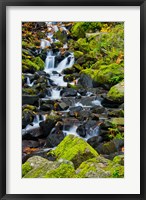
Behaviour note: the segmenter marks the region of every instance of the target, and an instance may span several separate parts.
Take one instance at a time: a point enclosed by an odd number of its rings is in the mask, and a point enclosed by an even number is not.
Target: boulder
[[[121,82],[117,84],[112,87],[111,88],[107,94],[107,98],[112,101],[116,103],[122,104],[123,102],[124,104],[124,81]]]
[[[54,161],[49,161],[46,159],[39,156],[34,156],[30,158],[22,165],[22,174],[23,178],[69,178],[74,177],[75,173],[75,171],[73,163],[70,161],[64,160],[66,159],[61,159],[57,161],[53,162]]]
[[[124,167],[109,160],[104,158],[105,157],[99,156],[98,157],[90,159],[86,161],[82,162],[82,163],[76,170],[76,177],[79,178],[123,178],[124,176]]]
[[[22,105],[27,104],[38,106],[39,97],[36,95],[22,95]]]
[[[73,97],[77,95],[77,91],[72,88],[63,88],[65,89],[61,90],[60,95],[63,97],[72,97],[73,95]]]
[[[73,135],[69,135],[64,138],[64,139],[56,148],[56,149],[51,152],[58,158],[56,159],[58,159],[62,158],[73,162],[76,169],[83,161],[90,159],[89,158],[97,157],[98,155],[98,154],[87,142],[80,138]],[[50,153],[49,151],[48,155]]]

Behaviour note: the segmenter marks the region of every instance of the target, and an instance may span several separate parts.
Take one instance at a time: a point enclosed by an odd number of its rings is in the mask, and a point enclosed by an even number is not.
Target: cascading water
[[[34,82],[32,82],[31,84],[30,79],[28,76],[26,79],[26,84],[31,87],[33,86]]]
[[[74,55],[72,52],[71,54],[59,63],[57,67],[57,72],[59,72],[59,73],[64,69],[72,67],[74,63]]]
[[[60,90],[57,90],[55,87],[53,90],[52,88],[51,95],[51,99],[55,100],[56,99],[61,99],[60,92]]]
[[[45,70],[46,72],[50,72],[50,69],[53,69],[55,64],[55,56],[54,56],[52,51],[48,51],[47,56],[45,62]]]

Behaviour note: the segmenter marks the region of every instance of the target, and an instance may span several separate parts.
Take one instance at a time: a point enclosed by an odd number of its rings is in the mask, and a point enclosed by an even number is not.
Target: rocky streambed
[[[66,178],[82,178],[93,177],[97,178],[120,177],[124,177],[124,104],[124,82],[120,82],[109,87],[105,84],[98,84],[93,77],[88,74],[86,69],[82,71],[78,62],[81,57],[76,56],[76,52],[69,48],[68,43],[70,40],[69,32],[72,24],[54,23],[36,23],[34,33],[37,31],[45,34],[45,38],[36,39],[35,44],[27,45],[23,43],[22,56],[22,69],[23,73],[22,78],[22,164],[22,177]],[[55,36],[60,31],[63,39],[60,42]],[[28,25],[24,24],[24,30],[28,29]],[[112,69],[117,67],[116,63]],[[92,76],[92,71],[88,70]],[[105,75],[107,77],[108,71]]]

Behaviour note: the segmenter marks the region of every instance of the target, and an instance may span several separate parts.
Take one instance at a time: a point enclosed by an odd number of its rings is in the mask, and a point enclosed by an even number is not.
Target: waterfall
[[[74,63],[74,55],[72,52],[69,56],[64,59],[58,64],[57,69],[56,67],[57,72],[61,72],[63,69],[72,67]]]
[[[52,50],[48,51],[47,56],[45,62],[45,70],[46,72],[51,70],[48,69],[53,68],[54,68],[55,62],[55,56],[54,56],[52,51],[50,51]]]

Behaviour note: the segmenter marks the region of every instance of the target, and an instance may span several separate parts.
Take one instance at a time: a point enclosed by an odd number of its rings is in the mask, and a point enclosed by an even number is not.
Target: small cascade
[[[60,92],[61,91],[55,88],[53,90],[52,88],[51,94],[51,98],[52,100],[61,99]]]
[[[26,79],[26,84],[31,87],[33,86],[34,82],[32,82],[31,84],[30,79],[28,76]]]
[[[85,140],[87,140],[91,138],[91,137],[98,136],[99,132],[99,127],[97,126],[94,128],[90,128],[90,134],[88,134],[86,135]]]
[[[72,52],[69,56],[64,59],[58,64],[57,69],[56,67],[57,72],[60,72],[64,69],[72,67],[74,63],[75,59],[74,60],[74,55]]]
[[[39,115],[35,115],[33,122],[34,125],[39,123],[40,122],[39,117]]]
[[[41,44],[40,45],[42,49],[47,48],[45,47],[50,46],[50,42],[48,40],[42,39],[41,40]]]
[[[54,75],[50,77],[51,81],[52,79],[54,83],[58,86],[66,87],[67,86],[67,82],[64,82],[63,78],[63,74],[62,76],[56,75]]]
[[[78,127],[75,125],[74,125],[68,130],[63,130],[63,132],[65,135],[66,136],[70,134],[74,135],[79,137],[79,136],[76,131]]]
[[[54,69],[55,63],[55,56],[54,56],[52,51],[50,51],[52,50],[48,51],[47,56],[45,62],[45,70],[43,70],[47,72],[51,69]]]

